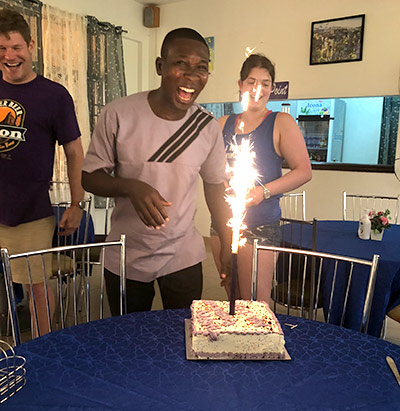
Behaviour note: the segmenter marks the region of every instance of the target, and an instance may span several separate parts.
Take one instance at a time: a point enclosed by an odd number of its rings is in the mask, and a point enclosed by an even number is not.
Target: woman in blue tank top
[[[281,213],[279,202],[282,193],[291,191],[301,186],[311,179],[311,167],[304,139],[295,121],[288,113],[274,112],[269,111],[266,106],[271,92],[275,77],[275,67],[269,59],[260,54],[252,54],[244,61],[240,74],[239,87],[241,94],[249,92],[249,101],[247,110],[240,114],[221,117],[219,120],[223,133],[228,159],[230,155],[229,148],[234,135],[238,143],[244,138],[251,139],[256,154],[255,165],[260,177],[260,182],[251,193],[245,218],[247,228],[243,234],[247,239],[247,244],[239,249],[238,258],[238,278],[240,295],[236,298],[250,299],[251,285],[252,242],[254,238],[258,238],[261,245],[280,245],[280,233],[279,224]],[[273,268],[273,255],[269,252],[260,253],[257,292],[257,299],[269,302],[271,292]],[[211,241],[214,259],[219,270],[219,238],[212,230],[211,235]],[[282,176],[282,163],[284,159],[291,170]],[[229,278],[222,277],[222,283],[229,293]]]

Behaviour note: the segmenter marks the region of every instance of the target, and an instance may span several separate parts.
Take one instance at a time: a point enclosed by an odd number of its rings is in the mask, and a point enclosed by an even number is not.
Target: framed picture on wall
[[[362,60],[363,41],[365,14],[352,16],[312,22],[311,31],[310,65],[323,64],[358,61]]]

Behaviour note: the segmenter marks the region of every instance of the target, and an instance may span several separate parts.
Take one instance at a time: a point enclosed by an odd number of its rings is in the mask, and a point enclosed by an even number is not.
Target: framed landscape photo
[[[365,14],[352,16],[312,22],[311,31],[310,65],[323,64],[358,61],[362,60],[363,41]]]

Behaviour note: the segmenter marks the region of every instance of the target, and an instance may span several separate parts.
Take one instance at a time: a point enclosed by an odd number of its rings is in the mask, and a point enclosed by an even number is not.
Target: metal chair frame
[[[71,245],[74,243],[74,238],[78,239],[82,239],[81,243],[83,244],[87,243],[89,231],[89,225],[91,213],[92,197],[91,195],[83,200],[85,207],[82,214],[82,220],[84,220],[83,229],[83,236],[81,232],[82,228],[82,223],[77,229],[74,233],[69,236]],[[57,228],[60,221],[65,210],[67,208],[71,205],[71,201],[60,201],[58,202],[53,202],[52,205],[55,210],[55,216],[57,223]],[[67,243],[68,239],[61,236],[57,236],[57,246],[69,245]]]
[[[400,211],[400,195],[396,196],[361,195],[357,194],[349,194],[345,191],[343,191],[343,207],[342,212],[344,221],[358,221],[362,216],[365,209],[379,211],[383,211],[388,208],[391,212],[391,223],[397,224],[399,219]]]
[[[277,267],[279,254],[288,255],[289,261],[288,273],[291,274],[292,268],[292,257],[296,255],[303,259],[303,284],[302,293],[304,293],[304,282],[306,275],[307,266],[315,259],[316,269],[316,279],[317,289],[313,312],[314,314],[312,319],[316,320],[319,290],[322,285],[322,266],[324,261],[331,260],[334,264],[332,287],[330,291],[328,308],[326,322],[330,323],[333,304],[333,297],[335,289],[338,267],[339,262],[346,262],[350,263],[349,273],[342,310],[340,326],[343,326],[348,302],[350,288],[355,264],[364,265],[370,267],[369,274],[368,284],[365,296],[361,321],[360,326],[360,331],[366,333],[368,328],[368,324],[371,308],[377,273],[377,268],[379,256],[375,254],[371,260],[366,260],[338,255],[307,250],[270,246],[259,246],[257,238],[253,244],[252,285],[252,299],[256,301],[257,295],[258,259],[258,253],[263,250],[273,252],[274,256],[274,281],[277,281]],[[301,313],[304,314],[304,300],[302,297],[301,306]],[[276,313],[276,304],[274,304],[274,310]],[[288,315],[290,315],[290,311],[288,306]],[[290,282],[290,274],[288,277]]]
[[[280,205],[282,212],[282,218],[291,218],[305,220],[306,216],[306,205],[305,203],[306,195],[305,191],[297,193],[284,193],[281,198]]]
[[[46,272],[45,261],[44,256],[48,254],[55,254],[58,256],[68,253],[71,255],[72,269],[71,267],[68,274],[72,279],[73,289],[74,325],[78,325],[77,311],[78,313],[78,297],[77,276],[79,270],[82,277],[86,294],[86,322],[90,322],[90,289],[91,267],[91,251],[100,248],[102,251],[101,268],[100,307],[100,319],[104,318],[104,252],[107,247],[120,247],[120,314],[126,314],[126,256],[125,235],[122,235],[120,241],[109,241],[105,242],[55,247],[47,249],[9,255],[7,248],[0,248],[1,255],[5,277],[8,305],[11,316],[12,333],[15,345],[21,344],[21,338],[16,306],[16,302],[12,284],[12,272],[10,262],[15,259],[22,258],[26,259],[29,282],[28,286],[31,290],[34,316],[34,323],[39,334],[38,320],[31,273],[31,268],[29,258],[35,256],[40,256],[42,265],[43,279],[45,290],[48,320],[49,320],[49,332],[53,332],[49,306],[48,287],[49,287]],[[60,259],[57,257],[58,263],[57,271],[58,285],[58,300],[61,322],[61,328],[65,328],[63,299],[61,286],[63,273],[60,266]],[[82,261],[76,256],[82,251]]]
[[[82,217],[80,226],[71,234],[68,236],[63,236],[56,234],[57,245],[58,247],[70,245],[84,244],[88,243],[89,235],[89,228],[91,217],[91,209],[93,197],[90,195],[82,201],[85,206],[82,212]],[[56,201],[54,198],[52,204],[54,211],[58,229],[59,223],[65,210],[71,205],[71,201]],[[66,305],[64,312],[67,316],[69,297],[69,287],[66,286],[64,292],[57,295],[58,297],[62,297]],[[61,198],[66,193],[65,188],[60,191],[59,187],[68,186],[69,188],[69,183],[61,182],[52,182],[53,186],[59,193]],[[80,279],[79,289],[81,290],[80,295],[84,294],[84,289],[83,278]],[[58,264],[60,267],[60,255],[58,255]],[[68,282],[68,278],[64,274],[63,278]],[[62,282],[58,287],[62,287]],[[81,255],[77,258],[82,259]],[[61,280],[60,275],[57,279]],[[65,253],[63,257],[65,259]],[[65,274],[65,270],[62,270]]]
[[[317,219],[314,217],[312,221],[282,218],[280,220],[281,231],[282,235],[281,246],[287,248],[293,248],[304,249],[303,242],[303,229],[307,226],[312,226],[312,239],[311,250],[316,252],[317,230]],[[277,303],[297,310],[301,309],[301,316],[304,317],[304,307],[299,306],[299,300],[298,295],[301,290],[296,287],[295,304],[291,297],[293,297],[292,290],[288,290],[287,295],[279,295],[277,288],[278,284],[274,283],[275,295],[272,296],[275,304]],[[306,280],[305,288],[309,291],[309,303],[306,308],[308,311],[310,319],[314,310],[315,293],[316,291],[314,285],[310,281],[310,277],[315,279],[315,259],[312,260],[310,275]],[[298,237],[294,238],[294,227],[298,225]],[[298,259],[298,272],[300,272],[299,261]]]

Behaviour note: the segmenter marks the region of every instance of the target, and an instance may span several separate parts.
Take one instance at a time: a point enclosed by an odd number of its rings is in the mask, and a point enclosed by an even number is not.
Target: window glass
[[[377,97],[364,97],[298,100],[270,100],[266,107],[273,111],[286,111],[296,120],[304,136],[311,162],[315,164],[325,165],[340,164],[394,166],[399,118],[400,96],[381,96]],[[227,103],[201,104],[218,118],[224,115],[241,112],[242,108],[240,102],[229,102]]]

